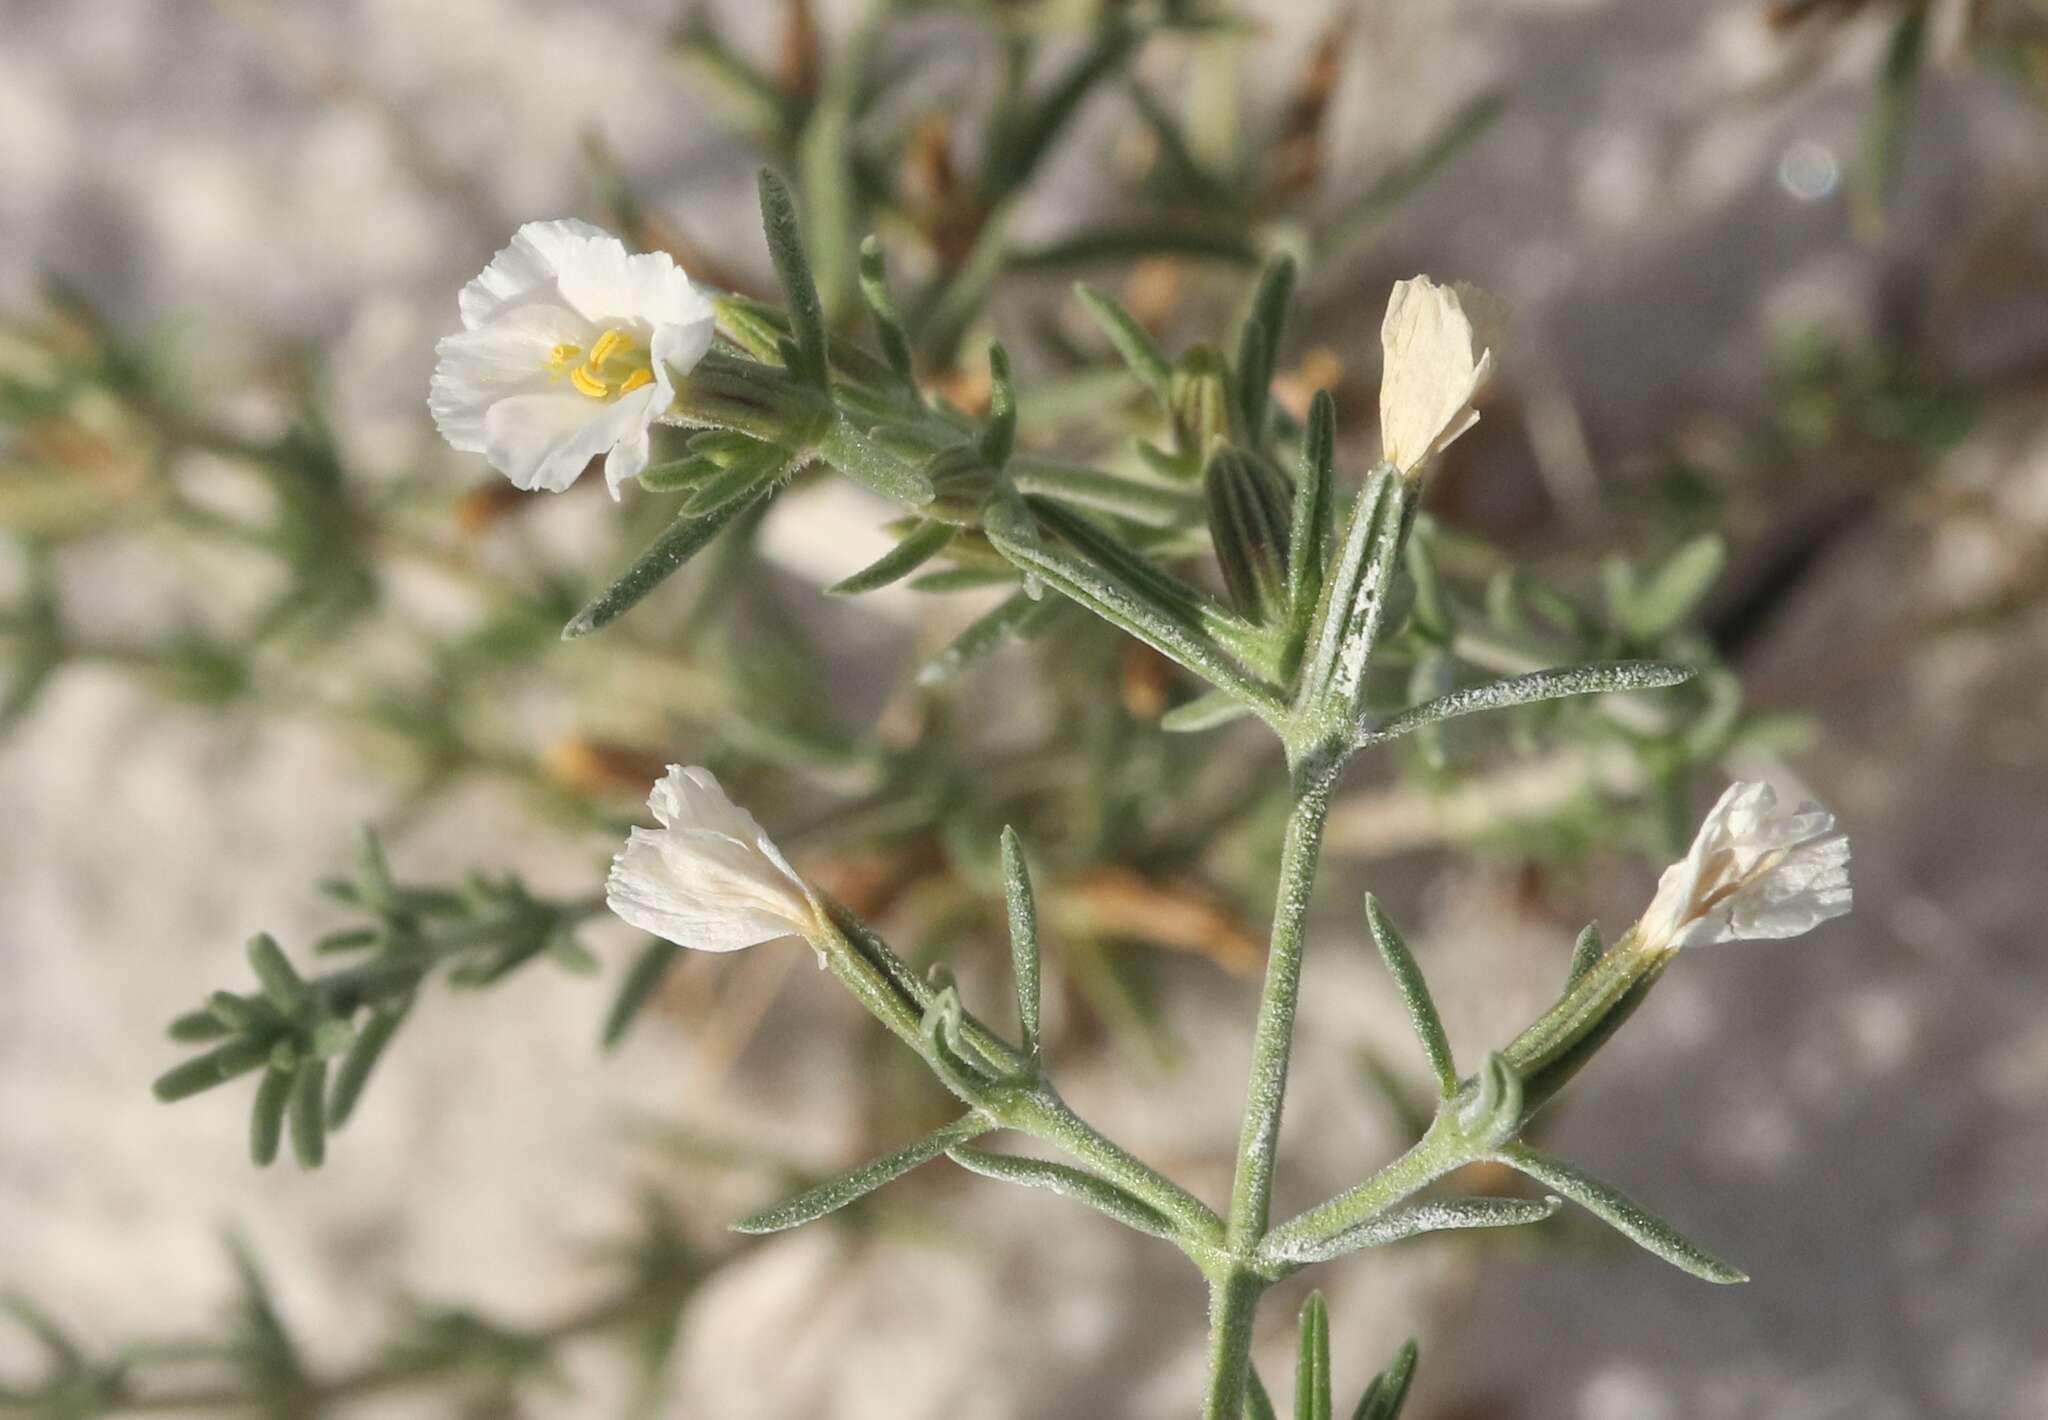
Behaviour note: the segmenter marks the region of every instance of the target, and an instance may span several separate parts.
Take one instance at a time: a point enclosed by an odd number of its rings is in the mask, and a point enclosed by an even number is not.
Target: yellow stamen
[[[643,366],[630,373],[620,385],[619,393],[623,394],[653,383],[654,379],[651,368]]]
[[[610,392],[606,384],[594,375],[588,367],[579,367],[570,373],[569,377],[572,384],[583,394],[594,399],[605,399]]]
[[[552,349],[548,367],[559,371],[565,369],[583,354],[581,347],[567,343],[558,343]]]
[[[600,336],[591,350],[589,363],[593,366],[601,366],[614,355],[628,348],[632,343],[630,338],[624,331],[614,328],[607,330]]]

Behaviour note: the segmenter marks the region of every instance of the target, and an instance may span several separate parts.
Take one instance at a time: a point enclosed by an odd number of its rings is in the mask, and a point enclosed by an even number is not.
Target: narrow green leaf
[[[1049,1191],[1087,1205],[1137,1231],[1172,1240],[1178,1234],[1171,1219],[1106,1179],[1075,1167],[1040,1160],[992,1153],[966,1147],[947,1149],[948,1157],[971,1171],[996,1180]]]
[[[797,1227],[839,1210],[954,1147],[987,1132],[994,1124],[979,1114],[970,1114],[938,1129],[905,1148],[823,1182],[800,1195],[730,1224],[731,1230],[745,1234],[766,1234]]]
[[[1327,265],[1367,243],[1394,210],[1464,148],[1483,134],[1507,107],[1504,94],[1484,93],[1451,115],[1415,154],[1394,166],[1352,200],[1340,207],[1322,228],[1317,259]]]
[[[1413,624],[1423,638],[1440,646],[1448,646],[1454,633],[1447,592],[1439,575],[1428,536],[1422,535],[1427,526],[1425,521],[1409,539],[1404,551],[1406,565],[1414,590]]]
[[[1408,947],[1375,898],[1369,893],[1364,902],[1369,927],[1382,957],[1403,998],[1411,1022],[1436,1077],[1441,1096],[1448,1099],[1456,1093],[1460,1084],[1448,1038],[1425,978]]]
[[[942,551],[955,535],[956,529],[947,524],[931,521],[921,521],[888,552],[867,567],[828,587],[827,592],[837,595],[853,595],[868,592],[893,583],[908,575]]]
[[[1312,400],[1298,468],[1291,521],[1290,582],[1290,619],[1288,649],[1283,665],[1290,670],[1298,664],[1320,592],[1329,551],[1333,498],[1335,431],[1335,401],[1328,390],[1318,390]]]
[[[1379,728],[1361,734],[1360,745],[1383,743],[1443,721],[1474,713],[1581,695],[1650,690],[1680,685],[1692,680],[1697,673],[1692,667],[1657,661],[1615,661],[1536,671],[1449,693],[1396,715]]]
[[[843,95],[829,91],[810,110],[797,153],[797,171],[804,198],[803,216],[808,237],[805,245],[823,312],[829,315],[843,311],[849,296],[855,225],[854,166],[850,160],[850,127]]]
[[[1166,712],[1159,721],[1160,728],[1170,733],[1193,733],[1205,731],[1239,719],[1250,713],[1249,707],[1231,693],[1220,690],[1212,690]]]
[[[1041,954],[1033,889],[1020,840],[1013,827],[1005,827],[1001,838],[1006,905],[1023,1054],[1035,1059],[1040,1049]]]
[[[1856,172],[1851,202],[1852,222],[1856,233],[1868,242],[1883,235],[1886,206],[1895,178],[1925,64],[1924,57],[1934,6],[1925,0],[1904,5],[1887,47],[1876,103],[1872,107],[1863,143],[1863,159]]]
[[[991,469],[1001,470],[1007,465],[1015,446],[1017,419],[1017,396],[1007,353],[999,342],[992,342],[988,352],[991,386],[991,398],[987,421],[980,440],[982,458]]]
[[[1624,619],[1624,629],[1640,642],[1657,641],[1687,619],[1717,580],[1726,564],[1726,546],[1718,535],[1709,533],[1688,541],[1646,581],[1632,588]]]
[[[1638,1245],[1691,1275],[1722,1285],[1749,1281],[1747,1274],[1717,1258],[1679,1233],[1672,1225],[1636,1204],[1613,1186],[1560,1159],[1554,1158],[1524,1144],[1501,1151],[1498,1159],[1590,1211]]]
[[[324,1162],[326,1138],[325,1102],[327,1066],[324,1060],[311,1060],[301,1065],[296,1074],[290,1096],[288,1116],[294,1156],[303,1168],[316,1169]]]
[[[1278,712],[1273,696],[1252,677],[1204,629],[1198,612],[1162,594],[1160,587],[1173,581],[1163,573],[1146,576],[1141,584],[1116,575],[1101,564],[1100,555],[1085,557],[1038,538],[999,502],[991,504],[987,531],[990,541],[1023,570],[1040,576],[1046,583],[1191,670],[1265,712]],[[1047,508],[1040,515],[1054,523],[1056,510]]]
[[[871,234],[861,244],[859,258],[859,284],[864,301],[868,308],[884,357],[892,371],[906,387],[915,390],[916,386],[912,356],[902,322],[888,287],[885,260],[879,240]]]
[[[1558,1199],[1532,1200],[1482,1197],[1426,1201],[1398,1206],[1365,1221],[1320,1238],[1284,1238],[1263,1257],[1269,1262],[1304,1267],[1431,1232],[1518,1226],[1543,1221],[1554,1215],[1560,1206]]]
[[[170,1103],[195,1095],[264,1065],[270,1058],[272,1042],[264,1037],[243,1036],[229,1041],[199,1057],[186,1061],[161,1075],[152,1086],[153,1093],[161,1102]]]
[[[1400,563],[1400,549],[1408,529],[1409,489],[1390,465],[1381,464],[1357,494],[1338,557],[1330,567],[1306,641],[1301,686],[1302,704],[1323,714],[1355,717],[1363,696],[1364,682]]]
[[[1576,940],[1569,964],[1566,991],[1570,991],[1601,958],[1605,952],[1605,945],[1597,922],[1587,924]]]
[[[248,959],[263,988],[264,995],[279,1013],[291,1017],[304,1010],[308,1001],[306,986],[273,937],[265,932],[252,938],[247,947]]]
[[[739,499],[705,517],[680,516],[608,589],[585,607],[564,629],[563,639],[575,639],[602,629],[637,604],[705,548],[724,528],[767,498],[772,490],[764,486],[748,497]]]
[[[616,1049],[630,1027],[664,982],[669,972],[682,958],[682,948],[661,938],[652,938],[628,972],[606,1018],[601,1038],[604,1050]]]
[[[765,168],[759,174],[758,185],[764,233],[777,276],[786,296],[796,358],[791,370],[820,387],[828,382],[827,340],[824,313],[805,248],[801,226],[788,188],[779,177]]]
[[[1112,298],[1082,282],[1073,288],[1077,297],[1136,378],[1165,405],[1172,373],[1171,362],[1140,323]]]
[[[915,676],[919,685],[931,686],[943,683],[1014,637],[1022,639],[1038,632],[1061,608],[1061,604],[1050,598],[1035,600],[1020,590],[966,627],[947,647],[924,664]]]
[[[919,468],[859,428],[841,412],[833,414],[817,442],[815,454],[848,479],[888,499],[918,508],[933,501],[937,492],[930,479]]]
[[[276,1022],[277,1016],[261,1000],[245,998],[227,991],[215,991],[208,996],[207,1011],[223,1024],[236,1031],[251,1031]]]
[[[385,1005],[372,1010],[336,1072],[327,1107],[328,1124],[331,1129],[340,1129],[353,1114],[371,1075],[402,1023],[408,1008],[408,1002]]]
[[[280,1145],[286,1112],[292,1096],[295,1080],[294,1073],[272,1069],[265,1072],[256,1092],[251,1113],[250,1150],[252,1162],[258,1167],[266,1167],[274,1161]]]
[[[1095,38],[1045,91],[1031,97],[1021,109],[1018,122],[1001,125],[988,141],[982,179],[984,200],[997,200],[1017,190],[1032,176],[1054,141],[1098,83],[1115,73],[1141,36],[1139,27],[1113,19],[1099,27]]]
[[[181,1015],[172,1021],[167,1032],[172,1040],[182,1043],[196,1044],[221,1039],[231,1034],[234,1028],[209,1010],[203,1009]]]
[[[701,480],[692,488],[679,509],[679,516],[697,519],[712,518],[733,505],[747,502],[764,486],[783,477],[795,462],[789,452],[768,444],[757,444],[726,467]]]
[[[1183,489],[1020,454],[1011,457],[1008,467],[1013,485],[1021,493],[1051,498],[1067,504],[1098,510],[1144,527],[1167,530],[1197,524],[1203,515],[1202,501]]]
[[[1329,1322],[1327,1306],[1321,1292],[1310,1293],[1300,1314],[1294,1401],[1295,1420],[1331,1420],[1332,1409]]]
[[[1391,1365],[1370,1383],[1353,1416],[1353,1420],[1397,1420],[1408,1395],[1418,1358],[1418,1347],[1411,1339],[1403,1347]]]
[[[1281,254],[1268,263],[1260,275],[1247,320],[1241,334],[1237,369],[1241,403],[1247,435],[1254,448],[1261,446],[1274,364],[1295,282],[1296,270],[1293,258]]]

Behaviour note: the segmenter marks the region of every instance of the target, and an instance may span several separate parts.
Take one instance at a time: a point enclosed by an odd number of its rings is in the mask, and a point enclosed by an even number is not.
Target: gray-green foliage
[[[941,952],[990,927],[1009,935],[1017,1036],[984,1024],[943,974],[904,960],[850,908],[835,904],[829,967],[895,1038],[947,1113],[914,1141],[839,1175],[772,1169],[791,1195],[734,1225],[743,1234],[863,1216],[877,1190],[942,1157],[974,1174],[1073,1200],[1184,1252],[1215,1292],[1210,1418],[1276,1413],[1246,1354],[1259,1294],[1292,1271],[1426,1232],[1528,1225],[1551,1215],[1558,1198],[1444,1196],[1425,1190],[1466,1162],[1505,1162],[1678,1266],[1720,1282],[1740,1276],[1599,1180],[1520,1141],[1528,1116],[1606,1037],[1586,1037],[1530,1079],[1500,1050],[1463,1078],[1416,959],[1376,900],[1364,924],[1400,990],[1439,1091],[1413,1148],[1367,1180],[1289,1221],[1268,1217],[1306,915],[1327,815],[1349,758],[1399,742],[1401,772],[1436,784],[1485,769],[1460,739],[1466,717],[1525,752],[1620,745],[1663,805],[1746,730],[1731,683],[1686,625],[1720,565],[1719,543],[1693,542],[1649,572],[1612,562],[1596,615],[1418,512],[1418,489],[1386,467],[1343,476],[1336,401],[1319,391],[1300,422],[1273,397],[1294,290],[1369,237],[1391,205],[1488,124],[1500,105],[1482,97],[1396,171],[1333,204],[1275,187],[1252,142],[1219,149],[1204,93],[1175,109],[1131,65],[1153,37],[1228,31],[1217,6],[1099,6],[1055,63],[1018,6],[986,7],[1002,64],[979,171],[957,174],[957,211],[913,213],[873,116],[876,42],[895,6],[874,4],[850,43],[787,79],[758,69],[695,18],[676,50],[772,166],[760,182],[763,228],[782,299],[721,292],[718,347],[679,387],[683,421],[626,518],[609,582],[583,565],[508,577],[422,530],[413,496],[381,503],[349,469],[308,383],[286,436],[252,444],[182,405],[140,350],[71,306],[26,335],[49,359],[34,377],[0,374],[0,412],[20,427],[68,426],[84,404],[112,404],[152,459],[145,500],[182,537],[260,547],[284,572],[275,601],[230,634],[193,629],[152,644],[101,643],[75,625],[54,569],[69,543],[127,535],[132,506],[49,479],[11,509],[27,572],[3,625],[14,666],[6,713],[18,716],[68,663],[122,664],[188,702],[267,709],[288,702],[398,742],[416,795],[475,771],[535,786],[578,824],[616,828],[649,776],[631,746],[507,744],[482,710],[534,666],[655,668],[653,703],[771,803],[829,783],[837,806],[803,832],[805,847],[939,859],[958,907]],[[315,944],[348,963],[317,973],[262,935],[249,948],[256,990],[216,991],[170,1028],[195,1054],[157,1081],[169,1100],[252,1074],[250,1153],[319,1164],[415,1016],[424,986],[486,987],[539,958],[588,971],[576,930],[601,903],[536,897],[515,879],[480,876],[454,888],[399,885],[374,838],[334,895],[364,920]],[[1232,835],[1249,836],[1261,893],[1280,842],[1281,877],[1236,1187],[1220,1212],[1080,1119],[1055,1091],[1041,1013],[1043,954],[1063,953],[1069,980],[1119,1032],[1153,1033],[1123,931],[1056,941],[1053,924],[1103,870],[1128,871],[1165,893],[1207,880]],[[175,1406],[307,1414],[436,1377],[475,1383],[500,1410],[579,1336],[613,1335],[641,1370],[640,1413],[653,1413],[683,1302],[728,1254],[691,1249],[676,1221],[651,1213],[613,1294],[553,1324],[521,1330],[457,1307],[407,1307],[387,1357],[341,1373],[309,1363],[248,1257],[237,1253],[243,1297],[212,1355],[220,1380],[179,1392],[124,1355],[96,1358],[24,1302],[14,1307],[46,1356],[39,1379],[0,1392],[0,1413],[76,1418]],[[914,669],[923,724],[909,745],[871,743],[830,722],[802,627],[748,598],[757,529],[775,501],[837,475],[900,505],[894,549],[832,591],[1001,589],[1004,599]],[[1095,287],[1075,291],[1101,342],[986,347],[987,409],[939,393],[938,379],[966,374],[1006,277],[1165,254],[1243,273],[1243,317],[1182,349]],[[1034,247],[1012,236],[1015,208],[1086,100],[1120,88],[1163,154],[1137,210]],[[397,624],[383,560],[397,544],[476,583],[487,614],[476,632],[423,644],[429,676],[324,701],[272,666],[321,667],[363,629]],[[953,713],[946,690],[1016,643],[1032,643],[1052,726],[1039,743],[992,757]],[[229,460],[274,495],[272,515],[244,526],[186,497],[162,469],[193,449]],[[658,995],[680,952],[658,940],[640,946],[616,993],[603,1038],[615,1045]],[[1328,1316],[1317,1297],[1303,1313],[1295,1415],[1335,1416]],[[1270,730],[1289,772],[1253,793],[1213,728],[1247,719]],[[909,215],[929,277],[899,294],[872,231]],[[1416,1365],[1412,1343],[1367,1383],[1354,1417],[1393,1420]],[[1126,708],[1133,640],[1161,658],[1165,713]],[[617,222],[637,244],[653,241],[645,210],[617,174],[600,174]],[[1589,929],[1573,956],[1567,993],[1598,985],[1599,937]],[[978,1145],[1004,1131],[1059,1159]],[[1616,1023],[1649,986],[1644,980],[1615,995]]]

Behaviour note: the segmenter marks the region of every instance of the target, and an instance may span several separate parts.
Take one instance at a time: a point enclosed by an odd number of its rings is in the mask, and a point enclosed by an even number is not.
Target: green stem
[[[1229,1265],[1211,1275],[1210,1383],[1204,1420],[1240,1420],[1246,1391],[1253,1318],[1267,1280],[1256,1271],[1255,1256],[1268,1227],[1275,1163],[1301,979],[1305,920],[1319,860],[1322,834],[1342,753],[1308,755],[1294,765],[1295,800],[1283,844],[1275,911],[1225,1239]]]
[[[1211,1279],[1209,1355],[1211,1380],[1203,1420],[1240,1420],[1250,1374],[1250,1351],[1255,1310],[1267,1282],[1247,1269],[1234,1268]]]
[[[966,1103],[997,1124],[1031,1135],[1065,1152],[1176,1222],[1181,1246],[1200,1261],[1216,1253],[1222,1241],[1222,1221],[1199,1199],[1101,1134],[1062,1102],[1038,1072],[1038,1063],[1015,1051],[973,1017],[963,1012],[961,1034],[970,1051],[1005,1077],[981,1089],[969,1081],[946,1079]],[[826,903],[834,933],[821,938],[827,966],[873,1016],[939,1071],[921,1023],[933,997],[930,987],[895,956],[885,943],[839,903]]]
[[[1430,1128],[1414,1146],[1363,1182],[1271,1231],[1264,1241],[1268,1252],[1293,1239],[1324,1238],[1357,1226],[1398,1205],[1438,1178],[1486,1155],[1487,1150],[1464,1133],[1457,1120],[1458,1100],[1443,1104]]]
[[[1330,761],[1313,759],[1295,768],[1296,795],[1283,846],[1275,911],[1228,1219],[1228,1241],[1232,1248],[1248,1255],[1262,1237],[1268,1224],[1273,1174],[1299,994],[1304,941],[1303,931],[1336,769]]]

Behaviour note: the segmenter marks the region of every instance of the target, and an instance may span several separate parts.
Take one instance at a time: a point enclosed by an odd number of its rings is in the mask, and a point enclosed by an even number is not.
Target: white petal
[[[635,828],[625,849],[616,857],[607,885],[607,904],[614,913],[632,925],[691,949],[722,952],[736,950],[798,934],[797,921],[768,905],[748,903],[753,888],[747,879],[722,874],[705,861],[677,863],[656,832]]]
[[[1847,838],[1834,832],[1834,817],[1816,804],[1785,811],[1768,783],[1739,782],[1730,786],[1707,814],[1686,857],[1666,870],[1651,905],[1637,927],[1637,941],[1653,949],[1673,949],[1728,941],[1793,937],[1850,910],[1853,899],[1848,876],[1849,846]]]
[[[660,357],[664,333],[680,333],[679,328],[667,327],[658,332],[653,346],[652,383],[620,397],[619,404],[637,400],[642,407],[637,428],[627,437],[620,440],[607,456],[604,471],[608,489],[613,499],[619,501],[621,487],[627,480],[637,477],[647,466],[651,458],[649,428],[674,401],[674,385],[667,367]],[[667,343],[673,348],[678,342],[672,337]]]
[[[430,381],[429,407],[437,429],[454,449],[483,454],[488,446],[484,419],[491,404],[512,394],[544,392],[550,385],[546,364],[555,345],[564,343],[588,346],[595,333],[586,321],[559,305],[534,304],[518,308],[487,326],[444,337],[436,347],[437,363]]]
[[[541,392],[517,394],[494,402],[485,413],[486,458],[519,488],[559,491],[569,488],[592,459],[609,452],[615,445],[644,431],[654,414],[639,391],[606,405],[560,386]]]
[[[501,314],[505,309],[536,299],[556,299],[556,282],[563,263],[580,245],[594,239],[616,241],[592,224],[572,219],[526,223],[516,232],[511,242],[498,252],[486,269],[464,288],[457,301],[465,326],[473,329]]]
[[[609,905],[625,920],[686,947],[724,952],[784,937],[805,935],[816,927],[818,908],[811,894],[750,813],[733,803],[707,769],[673,766],[650,793],[650,807],[661,829],[634,829],[624,850],[616,859],[606,892]]]
[[[1470,404],[1491,373],[1493,357],[1475,330],[1467,302],[1493,316],[1498,304],[1469,288],[1445,288],[1419,276],[1395,285],[1382,326],[1384,361],[1380,396],[1382,440],[1385,460],[1404,472],[1414,471],[1474,424],[1478,417]]]
[[[600,233],[562,242],[554,275],[565,302],[596,323],[634,321],[653,331],[668,326],[708,326],[714,316],[711,304],[690,282],[685,272],[665,252],[630,254],[618,239]]]
[[[715,312],[708,301],[701,301],[701,309],[689,319],[659,326],[654,333],[650,348],[655,375],[672,390],[673,386],[668,376],[686,374],[700,362],[711,346],[715,333]]]

